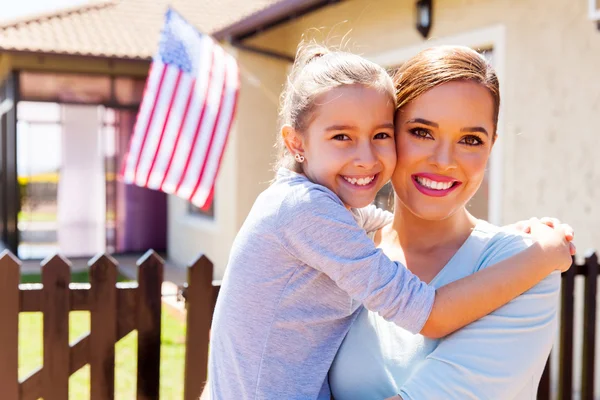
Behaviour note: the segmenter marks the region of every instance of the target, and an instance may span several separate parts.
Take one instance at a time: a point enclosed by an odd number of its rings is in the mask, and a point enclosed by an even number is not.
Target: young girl
[[[396,163],[394,135],[395,91],[391,79],[383,68],[356,55],[312,45],[300,47],[282,99],[281,115],[282,121],[281,139],[284,150],[275,182],[258,197],[234,242],[215,311],[211,334],[209,369],[211,399],[251,398],[270,399],[314,398],[329,399],[330,393],[326,377],[334,356],[361,304],[408,331],[435,338],[443,336],[489,313],[529,289],[554,270],[566,270],[571,263],[570,248],[564,226],[555,229],[534,225],[533,231],[538,243],[508,260],[437,290],[421,281],[403,265],[390,261],[366,235],[390,222],[388,214],[369,206],[378,191],[390,178]],[[431,183],[431,190],[450,191],[457,182]]]

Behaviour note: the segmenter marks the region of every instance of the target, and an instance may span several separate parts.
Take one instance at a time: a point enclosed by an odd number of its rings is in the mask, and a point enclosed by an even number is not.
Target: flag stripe
[[[209,94],[210,84],[210,79],[214,62],[214,43],[211,38],[205,41],[206,47],[205,58],[208,60],[199,69],[197,76],[196,84],[189,113],[186,117],[186,119],[177,148],[174,150],[175,154],[170,171],[163,186],[163,190],[168,193],[175,193],[180,179],[184,175],[187,157],[191,150],[196,131],[203,110],[203,106]]]
[[[220,72],[220,60],[219,53],[220,48],[216,47],[213,56],[213,61],[209,77],[208,95],[205,98],[199,121],[194,134],[191,147],[187,157],[183,172],[176,188],[176,193],[180,196],[186,198],[189,196],[190,186],[189,179],[198,173],[198,159],[203,156],[202,152],[206,150],[202,145],[206,140],[206,130],[210,129],[212,116],[215,111],[214,109],[215,97],[221,95],[213,88],[217,85],[221,86],[218,76]]]
[[[164,186],[165,182],[173,164],[173,160],[175,156],[182,134],[185,122],[187,121],[188,112],[191,104],[195,88],[196,80],[193,80],[190,87],[182,119],[181,119],[173,147],[172,151],[170,153],[167,165],[161,180],[159,187],[161,191],[164,190]]]
[[[154,63],[152,63],[149,68],[148,75],[148,79],[146,80],[143,92],[142,99],[145,99],[149,91],[151,79],[150,77],[153,76],[155,68],[156,68]],[[122,165],[121,172],[121,176],[125,176],[127,170],[127,166],[132,162],[132,155],[131,151],[128,151],[125,156],[125,160]],[[140,111],[137,115],[135,120],[133,132],[137,130],[141,120],[144,117],[141,111],[144,104],[142,100],[142,104],[140,106]]]
[[[178,93],[178,90],[182,75],[182,71],[178,71],[176,79],[165,118],[162,127],[158,141],[156,149],[152,158],[151,164],[145,179],[144,186],[148,187],[148,182],[156,163],[157,158],[161,148],[161,146],[170,116],[173,109],[173,104]]]
[[[236,113],[240,87],[239,70],[235,64],[236,84],[233,101],[233,105],[229,119],[228,126],[225,134],[226,136],[222,147],[220,151],[219,159],[212,178],[208,183],[210,185],[210,189],[208,195],[205,200],[198,198],[196,201],[192,200],[193,203],[205,211],[209,208],[214,196],[215,184],[215,179],[219,171],[225,151],[226,146]]]
[[[214,126],[207,156],[204,161],[197,183],[189,199],[196,205],[203,207],[213,182],[217,165],[221,158],[230,128],[230,123],[232,119],[232,114],[235,106],[238,81],[237,69],[234,61],[229,55],[226,59],[225,79],[224,82],[222,99],[217,120]]]
[[[140,186],[145,187],[147,177],[152,161],[157,150],[163,123],[168,113],[170,100],[175,87],[176,80],[179,70],[172,66],[168,66],[162,85],[161,91],[157,99],[154,114],[147,137],[145,145],[141,154],[141,158],[139,162],[136,184]]]
[[[208,149],[207,154],[204,158],[198,177],[197,181],[192,190],[190,194],[189,201],[193,198],[199,186],[202,181],[211,152],[214,148],[212,147],[215,137],[220,119],[220,116],[223,110],[223,104],[226,98],[226,88],[227,80],[224,78],[223,82],[220,103],[210,137],[208,145]]]
[[[155,94],[151,97],[152,101],[152,110],[150,111],[148,123],[147,123],[143,137],[141,141],[140,147],[140,151],[137,155],[137,159],[135,164],[134,175],[134,181],[138,182],[137,176],[139,167],[147,137],[150,130],[158,101],[160,95],[160,91],[168,68],[165,65],[160,72],[160,77],[157,90]]]
[[[158,154],[154,168],[149,178],[147,187],[155,190],[160,189],[161,183],[164,179],[170,158],[174,153],[175,147],[175,143],[181,124],[186,118],[185,109],[185,105],[194,84],[194,79],[190,76],[186,74],[182,76],[178,89],[178,92],[173,103],[172,108],[161,145],[157,153]]]
[[[128,154],[126,168],[124,175],[125,182],[130,183],[134,183],[135,179],[135,170],[142,146],[143,133],[148,123],[148,119],[153,103],[153,99],[156,93],[162,71],[166,66],[159,62],[151,63],[150,72],[146,83],[147,89],[145,93],[137,116],[133,134],[130,141],[130,148]]]

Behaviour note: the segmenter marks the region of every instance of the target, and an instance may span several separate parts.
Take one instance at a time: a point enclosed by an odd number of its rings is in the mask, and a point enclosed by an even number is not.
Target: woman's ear
[[[288,151],[293,155],[299,154],[304,156],[304,143],[303,138],[292,126],[288,125],[283,125],[281,129],[281,135]]]

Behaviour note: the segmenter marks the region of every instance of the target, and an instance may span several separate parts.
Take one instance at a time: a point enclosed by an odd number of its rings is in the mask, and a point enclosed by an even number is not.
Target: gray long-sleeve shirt
[[[389,215],[373,207],[350,212],[333,192],[301,175],[282,168],[273,184],[258,197],[234,242],[214,314],[211,334],[209,372],[212,399],[330,399],[327,374],[333,359],[361,304],[411,332],[419,332],[430,314],[436,289],[425,284],[399,263],[390,261],[369,239],[366,232],[376,230],[389,221]]]

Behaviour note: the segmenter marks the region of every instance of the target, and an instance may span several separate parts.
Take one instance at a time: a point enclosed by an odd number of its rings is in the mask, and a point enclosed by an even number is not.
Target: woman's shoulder
[[[528,248],[533,242],[530,236],[514,229],[508,226],[502,227],[497,226],[484,221],[480,221],[474,230],[473,235],[477,237],[480,243],[481,249],[481,255],[480,255],[477,269],[485,268],[519,253]]]

